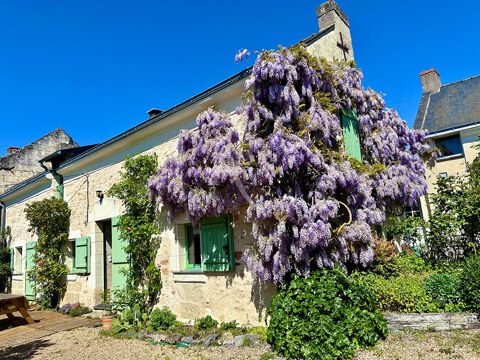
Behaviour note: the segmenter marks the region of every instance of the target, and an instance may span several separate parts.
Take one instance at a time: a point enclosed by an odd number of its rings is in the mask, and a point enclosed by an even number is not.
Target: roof
[[[414,125],[414,129],[424,129],[428,130],[430,134],[436,133],[441,131],[452,130],[462,127],[475,124],[480,122],[480,75],[441,86],[439,92],[434,94],[430,92],[426,92],[422,96]]]

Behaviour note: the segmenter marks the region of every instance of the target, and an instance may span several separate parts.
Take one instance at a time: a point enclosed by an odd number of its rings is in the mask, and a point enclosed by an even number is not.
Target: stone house
[[[436,161],[425,164],[427,185],[429,194],[434,191],[434,185],[438,176],[458,175],[465,173],[468,164],[474,160],[479,152],[472,147],[477,144],[480,133],[480,76],[476,76],[448,84],[442,85],[439,73],[433,68],[420,73],[423,92],[413,129],[425,129],[430,132],[426,137],[428,143],[432,148],[437,147],[442,153]],[[411,214],[427,218],[431,210],[427,195],[420,200],[420,206],[408,210]]]
[[[48,170],[12,188],[0,195],[0,203],[4,209],[2,227],[10,226],[12,239],[10,245],[14,255],[12,265],[14,272],[12,283],[13,292],[25,295],[31,299],[35,298],[35,287],[26,277],[26,270],[32,267],[31,258],[36,239],[28,232],[24,212],[26,204],[52,196],[61,196],[67,201],[72,212],[69,236],[70,242],[67,263],[71,270],[67,280],[68,284],[63,303],[79,301],[89,307],[101,303],[100,294],[104,290],[122,286],[124,279],[121,269],[129,265],[118,236],[118,218],[123,212],[121,202],[103,195],[118,180],[125,156],[157,153],[160,165],[175,152],[180,129],[194,129],[196,116],[211,105],[232,115],[240,103],[245,81],[252,69],[248,68],[166,111],[151,110],[146,121],[104,142],[73,156],[58,152],[44,158]],[[181,320],[190,320],[209,314],[221,321],[236,320],[242,323],[258,324],[263,322],[264,310],[275,289],[255,284],[240,258],[244,249],[253,240],[248,226],[239,215],[234,215],[201,223],[200,230],[193,228],[187,216],[178,216],[173,223],[162,219],[161,247],[156,262],[161,267],[163,287],[159,306],[168,305]],[[319,31],[302,41],[313,55],[331,59],[354,60],[348,19],[334,1],[328,1],[317,8]],[[218,250],[229,249],[218,255],[225,260],[221,266],[214,266],[203,261],[204,249],[211,241],[218,242]],[[242,121],[237,116],[235,126],[242,128]]]

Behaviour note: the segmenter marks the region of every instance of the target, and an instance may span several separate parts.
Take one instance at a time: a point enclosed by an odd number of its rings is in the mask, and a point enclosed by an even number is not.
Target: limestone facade
[[[192,99],[186,105],[182,104],[152,118],[132,129],[91,149],[60,165],[56,171],[63,179],[64,197],[72,211],[69,240],[87,236],[91,238],[90,257],[90,272],[86,274],[69,274],[67,280],[68,284],[63,303],[79,301],[84,305],[91,307],[102,302],[99,294],[104,290],[105,264],[104,231],[101,226],[102,222],[123,214],[122,204],[118,200],[106,197],[97,198],[97,192],[105,192],[116,182],[120,180],[119,174],[126,156],[156,153],[161,167],[168,157],[175,156],[180,129],[195,129],[195,117],[202,111],[212,106],[232,114],[240,103],[247,71],[243,75],[233,77]],[[170,223],[160,209],[161,245],[156,261],[162,272],[162,292],[158,306],[169,306],[181,320],[191,320],[208,314],[221,321],[237,320],[241,323],[264,324],[264,311],[275,291],[274,286],[267,286],[254,282],[251,275],[246,269],[241,257],[246,247],[252,243],[251,225],[245,222],[245,210],[233,215],[233,231],[236,271],[207,273],[186,271],[184,225],[189,222],[187,216],[180,216]],[[26,204],[53,195],[59,178],[47,175],[26,184],[20,189],[0,197],[0,201],[6,205],[6,225],[12,228],[12,245],[25,247],[26,242],[36,240],[29,232],[23,213]],[[351,39],[347,20],[332,7],[324,11],[331,19],[328,32],[313,37],[307,49],[314,54],[331,59],[343,57],[343,52],[338,52],[339,30],[351,50]],[[24,293],[24,273],[16,276],[13,292]],[[234,124],[241,134],[245,123],[239,116],[234,116]],[[318,20],[322,27],[327,22]],[[353,49],[348,54],[353,60]],[[67,265],[72,263],[67,255]]]

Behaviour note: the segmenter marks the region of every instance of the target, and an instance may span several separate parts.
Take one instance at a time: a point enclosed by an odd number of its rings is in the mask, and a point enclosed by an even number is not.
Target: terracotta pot
[[[102,319],[103,329],[107,331],[111,330],[113,325],[112,324],[112,320],[118,315],[114,315],[110,316],[103,316]]]

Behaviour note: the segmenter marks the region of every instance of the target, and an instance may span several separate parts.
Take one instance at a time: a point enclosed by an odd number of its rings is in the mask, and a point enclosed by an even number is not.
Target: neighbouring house
[[[428,193],[434,192],[434,185],[438,176],[458,175],[465,173],[468,164],[474,160],[479,152],[472,147],[477,143],[480,132],[480,76],[476,76],[448,84],[442,85],[439,73],[433,68],[420,73],[423,92],[413,129],[423,129],[428,130],[427,141],[432,148],[438,148],[442,154],[435,161],[425,164]],[[408,209],[409,213],[427,218],[431,210],[427,195],[420,200],[420,206],[415,209]]]
[[[21,148],[12,146],[7,149],[7,155],[0,158],[0,194],[5,192],[7,189],[44,171],[39,161],[44,157],[56,151],[78,147],[71,137],[62,129],[57,129]]]
[[[52,196],[61,196],[67,201],[72,212],[69,237],[70,243],[67,261],[71,271],[67,278],[68,285],[63,303],[79,301],[89,307],[102,303],[99,294],[105,290],[123,286],[124,276],[121,269],[129,264],[118,236],[118,218],[123,214],[122,204],[117,200],[104,195],[109,188],[120,179],[119,175],[125,156],[156,153],[161,165],[166,159],[175,154],[179,130],[194,128],[196,116],[202,111],[212,106],[232,114],[240,103],[245,81],[251,73],[251,67],[191,98],[165,111],[153,109],[148,112],[150,117],[144,122],[102,143],[75,154],[56,152],[42,159],[48,170],[8,190],[0,196],[0,202],[5,209],[2,227],[11,227],[14,274],[12,280],[13,292],[26,295],[30,299],[35,298],[35,287],[26,276],[26,271],[33,266],[31,261],[36,238],[29,233],[24,214],[26,204]],[[159,306],[168,305],[183,320],[190,320],[209,314],[222,321],[235,319],[242,323],[258,324],[263,322],[264,310],[275,288],[254,284],[241,259],[244,248],[252,242],[249,225],[241,217],[233,215],[212,220],[198,231],[191,226],[187,216],[179,216],[172,222],[164,220],[161,237],[162,241],[157,261],[162,270],[162,294]],[[334,1],[328,1],[317,8],[319,32],[301,41],[311,54],[329,59],[354,60],[348,19]],[[212,229],[228,242],[228,265],[205,269],[202,261],[202,239]],[[214,251],[224,251],[219,247]]]

